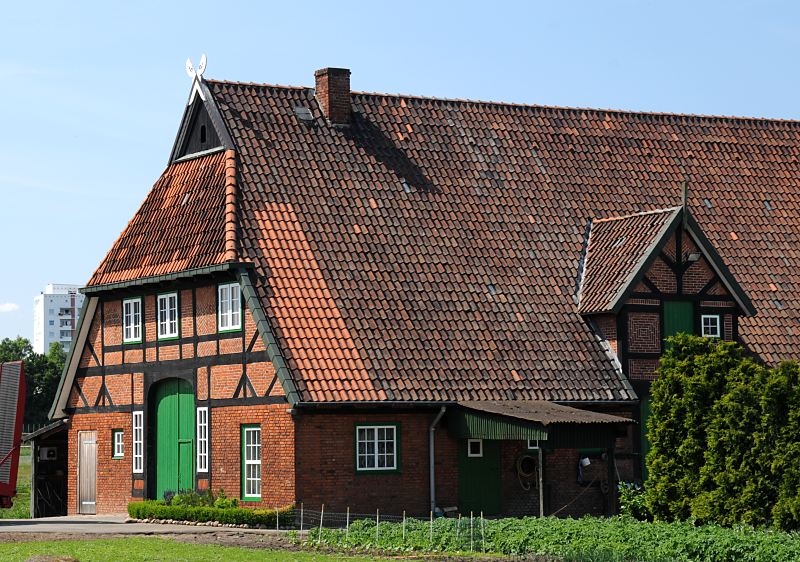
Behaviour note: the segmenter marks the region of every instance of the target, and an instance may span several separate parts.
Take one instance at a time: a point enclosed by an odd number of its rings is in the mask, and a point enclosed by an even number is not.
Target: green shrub
[[[667,520],[692,519],[726,525],[745,524],[755,526],[771,525],[784,530],[800,530],[800,439],[800,364],[788,361],[770,369],[754,362],[739,344],[680,334],[671,338],[660,364],[659,375],[651,387],[652,401],[648,429],[651,448],[647,458],[648,476],[645,495],[647,507],[656,518]]]
[[[660,562],[672,561],[741,562],[764,562],[800,560],[800,536],[790,533],[741,527],[732,529],[711,525],[697,527],[691,522],[641,522],[627,517],[567,519],[535,518],[485,520],[482,533],[479,519],[474,520],[471,533],[468,519],[434,519],[432,539],[429,521],[408,519],[404,537],[401,523],[380,523],[377,538],[375,520],[362,520],[351,523],[348,533],[342,529],[312,529],[307,540],[310,545],[321,543],[337,547],[362,549],[369,548],[400,552],[411,551],[455,553],[469,551],[493,553],[509,556],[551,556],[566,560],[601,560],[611,562],[633,562],[637,561]]]
[[[222,509],[226,509],[234,507],[238,507],[238,499],[234,498],[228,498],[225,493],[221,488],[220,491],[216,499],[214,499],[213,504],[214,507]]]
[[[174,495],[169,505],[193,507],[206,506],[214,506],[215,498],[210,490],[206,490],[199,493],[193,490],[186,490]]]
[[[629,482],[621,482],[618,484],[619,498],[619,510],[621,515],[632,517],[638,520],[649,520],[651,517],[646,505],[644,491],[643,487],[635,483]]]
[[[254,526],[266,526],[273,529],[276,525],[276,509],[251,509],[236,507],[226,507],[179,505],[167,505],[161,502],[150,500],[128,503],[128,512],[131,517],[137,519],[146,519],[173,520],[195,522],[207,522],[212,521],[224,524],[230,524]],[[294,506],[289,506],[278,509],[277,514],[281,528],[294,525]]]

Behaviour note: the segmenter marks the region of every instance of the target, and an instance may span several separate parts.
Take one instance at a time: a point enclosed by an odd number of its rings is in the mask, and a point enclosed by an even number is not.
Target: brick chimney
[[[316,97],[326,118],[334,125],[349,125],[351,112],[350,70],[342,68],[323,68],[315,72],[316,88]]]

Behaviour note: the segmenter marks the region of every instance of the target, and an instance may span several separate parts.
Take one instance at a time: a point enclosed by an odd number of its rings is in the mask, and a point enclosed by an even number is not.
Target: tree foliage
[[[651,387],[652,402],[648,428],[651,447],[647,460],[646,504],[656,518],[668,520],[694,518],[698,520],[723,524],[775,525],[783,529],[799,529],[800,523],[800,440],[800,365],[789,361],[771,369],[757,363],[738,344],[680,334],[671,339],[661,362],[658,378]]]
[[[0,343],[0,362],[25,361],[25,374],[27,390],[24,423],[43,423],[47,421],[47,416],[55,395],[60,377],[65,363],[66,355],[60,345],[54,342],[47,354],[39,354],[34,352],[29,340],[21,337],[15,339],[5,338]]]

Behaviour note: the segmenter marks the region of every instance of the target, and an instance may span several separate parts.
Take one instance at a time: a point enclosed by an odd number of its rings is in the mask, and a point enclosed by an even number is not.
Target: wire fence
[[[448,548],[466,552],[485,552],[487,518],[481,513],[460,514],[446,517],[429,512],[428,517],[410,517],[403,511],[400,515],[382,512],[378,509],[373,513],[352,512],[348,509],[344,512],[326,511],[324,504],[318,509],[308,509],[301,503],[295,510],[295,528],[301,531],[316,531],[315,541],[322,542],[323,530],[333,530],[344,531],[345,542],[350,539],[351,527],[355,524],[359,533],[375,534],[369,539],[376,544],[389,542],[396,546],[426,545],[432,548],[441,547],[444,542],[448,543]]]
[[[296,528],[312,533],[310,540],[321,543],[330,532],[338,533],[338,539],[346,544],[351,541],[353,545],[368,543],[380,547],[402,548],[440,550],[468,552],[486,552],[487,527],[489,520],[481,513],[459,514],[452,517],[434,516],[433,511],[422,517],[408,517],[404,511],[401,515],[384,513],[378,509],[373,513],[358,513],[348,510],[343,513],[327,511],[323,505],[319,510],[306,508],[301,503],[294,515]]]

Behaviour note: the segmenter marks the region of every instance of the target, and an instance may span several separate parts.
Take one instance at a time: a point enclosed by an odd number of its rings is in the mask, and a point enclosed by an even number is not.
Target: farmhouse
[[[117,512],[133,501],[183,489],[223,491],[248,505],[271,507],[295,503],[341,511],[423,514],[451,508],[493,514],[614,513],[616,480],[641,478],[649,389],[666,337],[680,331],[740,341],[767,363],[800,357],[797,288],[800,265],[800,122],[561,108],[351,92],[349,70],[328,68],[316,71],[314,88],[215,81],[194,73],[190,96],[166,169],[84,288],[87,299],[50,417],[64,421],[68,513]]]

